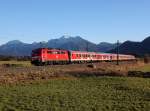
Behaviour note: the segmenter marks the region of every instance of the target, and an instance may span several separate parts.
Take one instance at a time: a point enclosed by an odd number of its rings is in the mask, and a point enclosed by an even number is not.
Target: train
[[[60,49],[50,48],[40,48],[32,50],[31,59],[31,63],[34,65],[46,65],[63,64],[80,63],[89,63],[93,62],[110,61],[118,61],[116,60],[123,61],[135,60],[136,59],[134,55],[117,54],[109,53],[96,52],[82,51],[76,51]]]

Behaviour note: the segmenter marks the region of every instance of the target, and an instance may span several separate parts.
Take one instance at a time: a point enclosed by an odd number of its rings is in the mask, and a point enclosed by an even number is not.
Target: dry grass
[[[150,64],[147,64],[141,67],[136,69],[138,71],[146,72],[150,72]]]
[[[5,65],[10,65],[23,66],[31,66],[31,62],[29,61],[0,61],[0,66]]]
[[[10,61],[3,61],[1,62],[0,63],[0,83],[12,83],[25,82],[37,80],[47,80],[53,78],[73,77],[77,77],[94,76],[126,76],[128,75],[128,71],[130,71],[137,68],[138,67],[142,67],[144,64],[141,62],[135,63],[137,62],[120,62],[120,63],[119,67],[114,61],[114,63],[106,62],[98,63],[94,63],[95,67],[96,68],[88,67],[90,65],[86,64],[79,64],[63,65],[45,66],[32,66],[29,61],[22,62]],[[10,64],[17,64],[15,65],[6,65],[7,63]]]

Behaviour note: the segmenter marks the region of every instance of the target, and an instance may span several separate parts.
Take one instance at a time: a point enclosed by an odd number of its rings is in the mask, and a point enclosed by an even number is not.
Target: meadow
[[[10,65],[21,66],[31,66],[31,62],[29,61],[20,61],[12,60],[10,61],[0,61],[0,65],[7,65],[5,64],[9,65],[10,63]]]
[[[51,80],[35,82],[31,84],[5,85],[1,85],[0,88],[0,110],[3,111],[149,111],[150,107],[150,79],[139,78],[131,77],[109,77],[105,76],[107,77],[88,77],[75,79],[51,79]]]
[[[105,63],[95,64],[97,68],[91,68],[84,64],[61,65],[51,66],[32,66],[29,61],[22,61],[18,62],[14,61],[1,61],[0,64],[0,111],[149,111],[150,107],[150,78],[143,78],[142,76],[136,77],[128,77],[128,71],[136,71],[149,72],[149,64],[142,65],[129,63],[122,63],[118,66],[113,63]]]

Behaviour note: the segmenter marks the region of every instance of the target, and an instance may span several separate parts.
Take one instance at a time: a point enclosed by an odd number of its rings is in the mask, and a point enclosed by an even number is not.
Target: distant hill
[[[150,55],[150,37],[147,37],[147,38],[140,42],[127,41],[120,45],[119,48],[119,52],[123,54],[133,54],[139,56]],[[116,53],[117,48],[116,50],[116,48],[107,52]]]
[[[106,52],[116,48],[117,46],[117,44],[110,43],[104,42],[102,42],[97,45],[98,50],[102,52]]]
[[[28,49],[30,48],[30,45],[17,40],[12,40],[14,41],[11,41],[1,46],[0,47],[0,55],[9,55],[13,56],[18,55],[18,56],[25,55],[31,51],[27,50]]]
[[[79,50],[83,51],[87,50],[92,51],[98,51],[97,46],[97,45],[84,39],[79,36],[73,37],[67,37],[67,38],[64,36],[60,37],[62,38],[57,39],[53,39],[48,41],[48,47],[52,47],[65,49],[72,50]]]
[[[89,51],[104,52],[105,52],[112,49],[116,47],[116,46],[117,45],[104,42],[100,43],[101,44],[96,44],[84,39],[83,38],[79,36],[73,37],[70,36],[70,37],[63,36],[57,39],[52,39],[47,42],[35,42],[31,44],[25,43],[22,42],[17,40],[9,41],[9,42],[5,44],[0,46],[0,55],[15,56],[30,56],[32,50],[37,48],[44,47],[57,48],[71,50]]]

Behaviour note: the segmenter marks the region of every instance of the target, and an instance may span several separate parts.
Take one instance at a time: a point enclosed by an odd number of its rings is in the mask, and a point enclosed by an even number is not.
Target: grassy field
[[[149,111],[150,107],[150,78],[142,78],[142,76],[137,77],[128,77],[128,71],[137,71],[150,72],[150,65],[141,65],[129,63],[122,63],[118,66],[113,63],[95,63],[96,68],[92,68],[87,66],[87,64],[58,65],[52,66],[32,66],[29,61],[0,61],[0,111]]]
[[[20,66],[31,66],[31,62],[29,61],[17,61],[13,60],[15,61],[0,61],[0,65],[8,64],[12,64]]]
[[[53,79],[45,81],[35,82],[31,84],[7,85],[1,85],[0,88],[0,110],[3,111],[149,111],[150,107],[150,79],[138,78],[120,77],[84,77],[86,78],[58,79]]]

